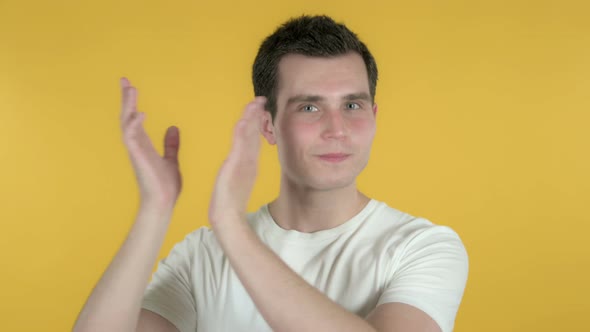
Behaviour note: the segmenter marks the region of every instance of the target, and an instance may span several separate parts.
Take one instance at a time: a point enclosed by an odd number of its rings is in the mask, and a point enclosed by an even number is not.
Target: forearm
[[[230,223],[222,230],[220,226],[215,230],[219,240],[233,268],[261,314],[274,331],[377,331],[370,324],[360,317],[344,309],[309,284],[294,272],[275,254],[263,243],[244,221]]]
[[[172,209],[161,209],[147,204],[140,207],[135,221],[126,239],[88,298],[76,321],[73,331],[77,332],[86,331],[134,331],[138,320],[142,298],[148,283],[151,272],[166,233],[167,227],[172,214]]]

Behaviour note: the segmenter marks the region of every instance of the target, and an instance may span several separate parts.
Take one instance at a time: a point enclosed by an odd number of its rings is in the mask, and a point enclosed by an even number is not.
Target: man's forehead
[[[323,66],[331,62],[341,62],[345,61],[362,65],[364,68],[364,61],[360,54],[352,51],[350,52],[338,55],[324,56],[314,56],[296,53],[289,53],[282,56],[279,61],[278,66],[278,70],[294,67],[302,67]]]
[[[317,90],[320,86],[328,91],[332,89],[338,89],[338,98],[344,98],[348,95],[355,94],[369,93],[369,83],[366,68],[361,56],[356,53],[346,53],[348,54],[330,57],[321,57],[309,56],[298,54],[289,54],[283,57],[279,63],[277,73],[277,92],[284,92],[288,94],[287,98],[292,98],[298,95],[317,96],[324,95]],[[285,87],[289,90],[285,92]]]

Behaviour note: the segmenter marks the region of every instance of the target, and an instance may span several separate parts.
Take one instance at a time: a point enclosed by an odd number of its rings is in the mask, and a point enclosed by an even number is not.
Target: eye
[[[351,110],[356,110],[361,108],[359,104],[357,103],[347,103],[346,105],[346,109]]]
[[[317,107],[316,107],[312,105],[306,105],[302,107],[302,111],[305,112],[314,112],[318,110]]]

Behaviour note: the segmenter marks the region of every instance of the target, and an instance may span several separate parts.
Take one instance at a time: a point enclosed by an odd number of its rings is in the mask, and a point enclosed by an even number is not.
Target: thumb
[[[178,152],[180,143],[179,130],[177,126],[172,126],[167,129],[165,136],[164,143],[164,158],[177,163],[178,161]]]

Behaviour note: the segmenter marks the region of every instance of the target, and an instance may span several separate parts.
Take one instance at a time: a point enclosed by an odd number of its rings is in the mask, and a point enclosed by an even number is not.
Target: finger
[[[234,138],[230,155],[233,155],[237,158],[245,157],[250,160],[255,160],[260,143],[258,125],[259,127],[259,121],[258,117],[262,115],[264,103],[259,100],[255,100],[247,105],[243,115],[236,125],[234,132]]]
[[[124,77],[121,77],[120,79],[121,95],[121,111],[122,115],[125,109],[125,105],[127,100],[126,93],[127,89],[130,85],[130,83],[128,79]]]
[[[249,132],[254,129],[258,127],[253,125],[258,123],[259,117],[263,115],[264,109],[264,100],[257,98],[248,104],[247,104],[236,128],[237,131],[245,131]],[[245,127],[242,129],[238,129],[237,127]]]
[[[263,118],[266,112],[265,108],[267,101],[265,97],[257,97],[254,101],[252,105],[252,109],[249,111],[251,112],[247,121],[251,121],[251,126],[248,127],[253,131],[250,135],[257,135],[260,131]]]
[[[123,135],[125,139],[129,144],[137,140],[140,135],[146,135],[143,127],[143,123],[145,119],[146,115],[144,112],[136,112],[131,115],[129,119],[123,128]]]
[[[132,116],[135,116],[137,112],[136,102],[137,98],[137,91],[134,87],[130,86],[131,87],[126,88],[124,92],[124,96],[125,100],[124,101],[123,108],[121,116],[121,121],[124,125],[129,122]]]
[[[263,111],[265,110],[266,98],[264,97],[258,96],[260,97],[257,97],[251,102],[247,105],[243,116],[244,117],[248,119],[256,118],[260,116]]]
[[[179,130],[177,126],[172,126],[167,129],[165,136],[164,143],[164,158],[177,163],[178,161],[178,152],[180,143]]]
[[[130,84],[129,80],[125,77],[121,77],[120,80],[121,89],[122,88],[124,88],[130,85]]]
[[[258,118],[262,115],[264,104],[259,100],[254,100],[253,102],[249,103],[246,107],[243,115],[239,122],[241,122],[240,126],[242,127],[237,131],[240,131],[242,136],[251,136],[258,128]]]
[[[124,126],[129,121],[132,114],[137,111],[136,107],[137,97],[137,89],[131,85],[129,81],[125,78],[121,78],[121,83],[122,102],[121,109],[121,124]]]

